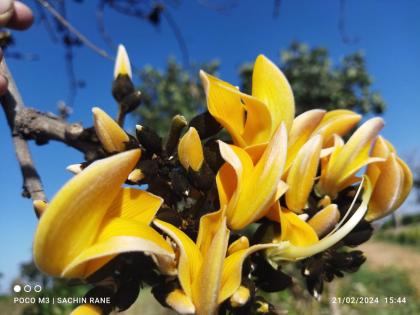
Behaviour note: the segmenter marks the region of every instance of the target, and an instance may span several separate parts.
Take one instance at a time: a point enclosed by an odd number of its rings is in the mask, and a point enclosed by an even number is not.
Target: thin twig
[[[184,66],[188,69],[191,67],[189,54],[188,49],[188,47],[181,31],[178,25],[167,10],[163,10],[162,15],[166,20],[168,24],[172,30],[178,43],[179,47],[181,51]]]
[[[44,0],[35,0],[40,4],[53,15],[56,20],[63,26],[67,29],[81,41],[84,45],[103,57],[110,60],[114,60],[114,58],[108,54],[105,50],[102,49],[97,46],[90,40],[79,31],[62,16],[48,1]]]
[[[15,148],[16,155],[20,166],[23,178],[23,196],[35,200],[47,200],[40,177],[34,165],[27,142],[21,135],[20,133],[16,132],[15,124],[15,120],[20,111],[24,110],[23,100],[22,99],[12,76],[6,64],[5,60],[3,60],[0,65],[0,72],[7,78],[9,85],[8,91],[1,98],[1,102],[6,115],[7,120],[12,133],[12,138]]]

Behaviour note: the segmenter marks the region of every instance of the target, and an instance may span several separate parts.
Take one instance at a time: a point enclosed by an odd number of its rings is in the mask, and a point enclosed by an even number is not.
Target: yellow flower
[[[204,160],[204,156],[201,141],[199,135],[197,131],[194,127],[190,127],[188,131],[185,134],[180,140],[178,146],[178,154],[179,160],[183,167],[187,170],[190,168],[197,172],[199,171],[201,167]]]
[[[273,240],[278,243],[278,247],[268,249],[267,256],[273,262],[278,263],[283,260],[300,260],[312,256],[325,250],[334,245],[350,233],[365,215],[372,192],[372,187],[368,178],[366,175],[360,186],[353,203],[348,210],[347,214],[336,224],[339,217],[338,211],[336,205],[332,204],[326,207],[313,217],[307,222],[294,213],[286,209],[282,209],[277,206],[279,212],[281,227],[281,234]],[[354,212],[348,220],[346,221],[348,215],[352,210],[363,183],[364,190],[361,205]],[[324,236],[325,232],[329,233]]]
[[[360,180],[355,175],[360,169],[370,163],[381,161],[385,159],[378,157],[370,157],[369,154],[373,143],[384,124],[382,118],[372,118],[359,127],[356,131],[344,145],[341,140],[336,142],[335,147],[328,160],[325,164],[322,170],[320,179],[317,185],[317,192],[321,195],[327,195],[334,199],[339,191]]]
[[[138,251],[149,252],[157,255],[174,256],[173,251],[166,241],[153,229],[149,225],[162,202],[161,198],[141,190],[121,187],[125,180],[140,158],[140,150],[131,150],[93,163],[73,178],[58,192],[42,215],[36,231],[33,248],[34,260],[39,269],[48,274],[61,277],[85,278],[100,268],[118,254],[126,252]]]
[[[255,62],[252,81],[253,81],[252,96],[242,93],[235,87],[226,82],[218,79],[201,71],[200,75],[206,92],[208,109],[211,114],[231,135],[236,145],[243,148],[266,144],[283,121],[288,131],[290,129],[293,121],[295,111],[293,94],[290,86],[287,80],[279,69],[269,60],[265,56],[259,55]]]
[[[241,229],[263,217],[267,212],[275,201],[279,199],[284,193],[288,186],[281,179],[286,158],[287,146],[287,136],[285,127],[282,124],[275,133],[261,156],[255,164],[252,155],[240,147],[219,142],[220,150],[222,156],[226,162],[221,168],[216,176],[216,180],[221,208],[226,206],[226,213],[228,225],[231,229],[237,230]]]
[[[124,151],[126,143],[130,140],[126,132],[106,113],[98,107],[94,107],[92,110],[94,119],[94,127],[97,135],[105,150],[110,153],[114,153]]]
[[[372,156],[385,159],[384,162],[373,163],[368,166],[366,174],[371,180],[373,187],[372,197],[369,203],[369,209],[366,216],[366,220],[370,221],[379,219],[387,215],[400,207],[407,197],[413,185],[413,179],[411,171],[404,161],[398,157],[395,150],[391,144],[381,137],[378,137],[372,152]]]
[[[158,220],[154,220],[154,224],[173,239],[179,248],[178,273],[178,278],[181,288],[176,289],[167,296],[166,303],[181,314],[202,314],[215,315],[220,304],[237,293],[243,298],[241,286],[242,270],[242,265],[247,256],[259,250],[265,249],[278,245],[272,244],[260,244],[249,247],[248,242],[240,241],[241,246],[236,242],[228,248],[229,231],[226,225],[226,218],[222,210],[203,216],[200,221],[199,232],[196,243],[184,233],[171,224]]]

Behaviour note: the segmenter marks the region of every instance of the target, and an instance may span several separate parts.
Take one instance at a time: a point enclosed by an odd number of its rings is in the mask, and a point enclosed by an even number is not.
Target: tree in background
[[[189,120],[196,114],[205,107],[204,96],[204,91],[198,76],[199,69],[202,69],[209,73],[215,73],[219,67],[219,62],[213,61],[186,69],[182,66],[173,58],[169,58],[165,70],[161,71],[151,66],[147,66],[140,71],[140,78],[142,83],[139,88],[142,94],[142,105],[135,114],[136,118],[146,125],[152,126],[161,132],[169,128],[170,119],[177,114],[181,113]]]
[[[358,52],[346,56],[337,64],[333,63],[326,48],[318,47],[311,48],[304,44],[295,42],[287,49],[282,51],[279,65],[292,85],[298,113],[314,108],[323,108],[328,110],[340,108],[353,110],[363,114],[370,113],[383,113],[385,109],[385,103],[380,94],[372,89],[372,77],[367,70],[364,55]],[[187,70],[174,59],[170,58],[164,71],[148,66],[141,71],[140,76],[142,83],[139,88],[142,94],[143,105],[134,113],[135,119],[148,126],[157,126],[157,130],[167,130],[169,118],[179,113],[183,113],[187,119],[204,110],[205,102],[203,90],[198,75],[198,67]],[[246,63],[239,68],[239,77],[241,90],[250,94],[251,78],[253,64]],[[206,72],[215,73],[219,67],[219,63],[214,61],[200,65]]]
[[[327,110],[337,109],[337,108],[354,110],[363,114],[370,113],[382,113],[385,109],[385,104],[380,94],[372,90],[372,84],[373,80],[367,70],[364,56],[360,51],[346,56],[337,64],[334,65],[326,48],[320,47],[311,48],[303,43],[293,42],[288,49],[282,51],[279,66],[282,70],[292,86],[294,93],[296,108],[298,113],[315,108],[323,108]],[[245,64],[240,69],[241,88],[244,92],[249,93],[251,85],[252,64]]]

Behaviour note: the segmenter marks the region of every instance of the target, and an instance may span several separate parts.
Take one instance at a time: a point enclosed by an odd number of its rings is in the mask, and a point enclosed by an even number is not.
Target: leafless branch
[[[84,45],[103,57],[110,60],[114,60],[115,59],[111,56],[104,50],[95,45],[95,44],[79,31],[62,16],[48,1],[44,0],[35,0],[49,12],[59,23],[68,30],[81,41]]]
[[[78,123],[70,124],[60,117],[50,114],[46,114],[30,108],[25,107],[14,80],[4,60],[0,64],[0,71],[7,79],[9,83],[9,88],[7,93],[1,97],[1,102],[11,131],[17,157],[23,176],[23,196],[36,200],[47,200],[46,196],[44,192],[41,180],[32,160],[27,140],[35,140],[37,144],[44,144],[51,140],[61,142],[78,150],[85,155],[86,160],[92,160],[103,156],[104,153],[94,132],[92,129],[84,129],[82,125]]]
[[[1,102],[12,134],[12,138],[15,148],[16,155],[20,166],[23,178],[23,196],[35,200],[47,200],[40,177],[34,165],[27,142],[16,129],[15,122],[16,118],[24,109],[23,101],[21,97],[11,74],[6,64],[5,60],[3,60],[0,65],[0,71],[7,79],[9,83],[9,88],[6,94],[1,97]]]

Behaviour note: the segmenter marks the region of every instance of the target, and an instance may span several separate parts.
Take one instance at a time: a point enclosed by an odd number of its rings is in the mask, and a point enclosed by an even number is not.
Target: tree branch
[[[0,65],[0,73],[7,78],[9,84],[9,88],[5,95],[1,96],[1,102],[6,115],[7,120],[12,133],[12,138],[15,148],[16,155],[20,166],[23,178],[23,191],[22,195],[33,200],[47,200],[39,174],[37,172],[32,159],[28,145],[24,138],[16,131],[15,124],[15,119],[24,108],[23,102],[15,83],[7,66],[5,61],[3,60]]]
[[[23,196],[35,200],[47,200],[40,177],[34,165],[27,142],[27,140],[35,140],[37,144],[44,144],[51,140],[53,140],[64,143],[84,153],[86,161],[90,161],[104,156],[104,152],[92,128],[84,129],[82,125],[78,123],[68,123],[63,119],[55,115],[42,113],[34,109],[25,107],[23,101],[12,76],[4,60],[0,63],[0,73],[7,78],[9,85],[8,92],[0,98],[12,136],[17,158],[23,175]]]

